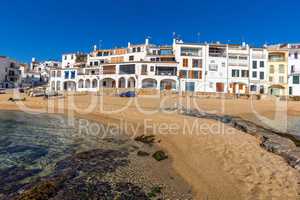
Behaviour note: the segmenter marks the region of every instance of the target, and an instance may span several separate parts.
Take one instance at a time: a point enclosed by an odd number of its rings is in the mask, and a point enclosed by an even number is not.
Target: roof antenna
[[[200,43],[200,39],[201,33],[199,32],[197,32],[197,42]]]

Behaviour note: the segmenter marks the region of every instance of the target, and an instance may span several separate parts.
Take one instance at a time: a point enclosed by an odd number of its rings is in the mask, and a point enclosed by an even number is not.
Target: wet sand
[[[181,104],[186,106],[190,99],[162,96],[163,99],[143,97],[132,99],[105,96],[100,98],[90,112],[85,112],[95,96],[82,95],[74,97],[56,98],[50,101],[39,98],[32,98],[26,97],[25,105],[31,108],[45,108],[51,104],[55,106],[47,110],[51,112],[69,114],[74,110],[70,102],[75,102],[77,109],[75,116],[95,120],[107,124],[118,124],[126,122],[127,126],[124,131],[130,136],[141,134],[156,134],[160,140],[159,147],[165,149],[172,158],[172,165],[176,172],[192,187],[195,199],[299,199],[298,193],[299,189],[298,184],[299,173],[288,165],[282,158],[266,151],[260,147],[258,139],[228,126],[212,120],[200,119],[181,115],[177,113],[165,113],[161,108],[175,107]],[[250,120],[259,121],[249,108],[250,102],[245,100],[196,99],[204,110],[240,116]],[[274,114],[274,102],[270,100],[253,102],[257,111],[263,116],[271,118]],[[16,103],[6,101],[10,95],[0,95],[0,109],[16,110],[20,109]],[[287,111],[294,115],[298,115],[300,110],[299,102],[288,103]],[[59,108],[58,104],[64,104],[64,108]],[[190,128],[196,124],[199,128]],[[101,110],[101,105],[105,109]]]

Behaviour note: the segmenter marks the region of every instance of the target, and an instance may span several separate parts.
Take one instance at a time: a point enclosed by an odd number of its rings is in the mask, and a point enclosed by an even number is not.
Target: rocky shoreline
[[[261,145],[263,148],[284,158],[290,166],[294,168],[300,173],[300,142],[295,138],[287,133],[283,133],[269,128],[263,127],[252,122],[245,120],[240,117],[225,115],[212,114],[196,110],[189,110],[184,108],[182,109],[176,109],[179,113],[184,115],[189,116],[206,119],[210,119],[218,121],[228,125],[241,131],[252,135],[259,138]]]
[[[192,199],[191,189],[171,168],[171,160],[165,160],[161,162],[156,161],[151,155],[158,151],[154,144],[148,144],[140,142],[135,142],[129,139],[104,138],[103,143],[103,149],[94,149],[82,152],[75,153],[56,163],[53,172],[47,176],[34,179],[28,183],[24,183],[25,180],[33,175],[37,175],[41,170],[30,170],[23,167],[17,167],[0,171],[1,179],[0,199],[28,200],[49,199],[55,200],[88,199],[98,199],[113,200],[117,199],[128,200],[172,199],[180,197],[180,199]],[[149,153],[142,156],[137,153],[141,151]]]

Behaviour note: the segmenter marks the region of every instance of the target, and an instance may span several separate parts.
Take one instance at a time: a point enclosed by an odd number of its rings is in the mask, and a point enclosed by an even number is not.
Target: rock
[[[151,155],[147,152],[142,151],[138,151],[137,154],[139,156],[148,156]]]
[[[153,135],[140,135],[142,136],[138,136],[133,140],[147,144],[153,144],[155,141],[155,136]]]
[[[162,187],[158,186],[155,186],[151,188],[151,191],[146,195],[150,198],[154,198],[158,196],[157,195],[162,193]]]
[[[165,152],[161,151],[156,151],[158,152],[155,152],[152,156],[155,160],[160,161],[167,159],[168,157]]]

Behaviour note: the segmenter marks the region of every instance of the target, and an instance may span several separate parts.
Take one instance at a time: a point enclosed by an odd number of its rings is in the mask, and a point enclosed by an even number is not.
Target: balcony
[[[176,76],[177,74],[177,68],[175,67],[156,67],[155,74],[155,75],[162,76]]]

